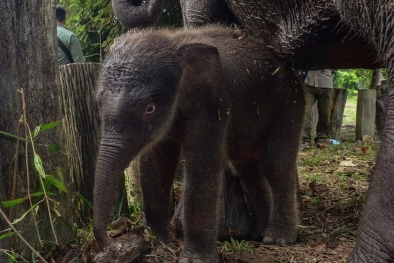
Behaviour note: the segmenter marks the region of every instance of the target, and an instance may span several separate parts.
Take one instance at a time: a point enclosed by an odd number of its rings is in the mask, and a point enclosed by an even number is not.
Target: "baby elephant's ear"
[[[185,115],[189,115],[205,104],[211,102],[215,103],[222,95],[223,89],[223,82],[222,67],[220,61],[219,50],[215,47],[210,45],[194,43],[182,46],[178,51],[178,56],[181,62],[182,68],[182,75],[180,87],[180,92],[181,96],[178,104],[181,110]]]

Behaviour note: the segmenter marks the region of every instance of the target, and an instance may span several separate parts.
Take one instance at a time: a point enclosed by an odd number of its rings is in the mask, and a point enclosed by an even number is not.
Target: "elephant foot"
[[[178,263],[218,263],[219,261],[219,255],[216,249],[213,252],[204,254],[198,253],[193,252],[188,250],[183,250],[179,256],[178,259]]]
[[[263,236],[263,244],[268,245],[290,245],[295,243],[297,239],[297,230],[296,226],[283,225],[277,224],[272,224],[264,231]]]

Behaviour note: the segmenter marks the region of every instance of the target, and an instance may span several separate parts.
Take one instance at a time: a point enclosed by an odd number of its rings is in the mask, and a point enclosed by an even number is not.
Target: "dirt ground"
[[[299,234],[298,242],[292,246],[266,246],[256,242],[232,241],[218,244],[218,248],[221,258],[220,262],[283,263],[345,262],[354,245],[355,236],[363,205],[368,184],[370,171],[373,167],[377,144],[368,138],[364,141],[354,142],[344,142],[348,139],[352,140],[354,136],[354,126],[345,126],[342,131],[343,139],[340,145],[326,145],[321,148],[311,145],[300,147],[298,165],[298,170],[302,195],[302,209],[300,213]],[[107,253],[98,255],[97,245],[93,242],[83,245],[64,246],[56,257],[48,261],[57,263],[74,262],[93,262],[92,258],[96,257],[97,262],[175,262],[183,243],[179,240],[174,240],[170,243],[156,242],[147,229],[137,228],[129,233],[116,238],[116,244],[108,248]],[[125,221],[119,225],[126,225],[126,228],[133,228],[129,221]]]
[[[297,168],[302,196],[302,208],[300,212],[298,228],[298,239],[295,245],[289,246],[266,246],[258,242],[240,241],[218,242],[218,249],[221,263],[249,262],[254,263],[338,263],[345,262],[354,245],[358,225],[365,200],[365,196],[369,183],[369,177],[375,163],[376,153],[379,143],[367,137],[363,140],[355,142],[355,126],[347,124],[342,127],[340,145],[332,145],[328,142],[319,148],[315,145],[300,145]],[[48,263],[89,263],[93,262],[106,263],[123,263],[142,262],[146,263],[161,262],[175,262],[183,246],[181,239],[172,239],[171,242],[164,243],[157,240],[148,229],[126,219],[120,219],[112,225],[113,242],[103,254],[99,249],[94,239],[91,225],[79,230],[78,239],[71,243],[54,246],[48,251],[39,251]],[[32,262],[42,263],[44,261],[35,258]],[[8,262],[29,262],[18,260]]]

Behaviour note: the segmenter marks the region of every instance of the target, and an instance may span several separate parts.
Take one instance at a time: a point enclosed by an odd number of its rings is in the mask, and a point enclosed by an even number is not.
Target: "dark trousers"
[[[306,105],[304,119],[303,129],[302,134],[302,138],[303,142],[311,142],[312,138],[312,126],[312,109],[317,99],[318,115],[318,120],[316,130],[316,138],[313,140],[316,142],[324,142],[329,135],[330,122],[331,116],[331,112],[333,104],[334,90],[330,88],[321,88],[309,86],[309,85],[305,83],[304,90]]]

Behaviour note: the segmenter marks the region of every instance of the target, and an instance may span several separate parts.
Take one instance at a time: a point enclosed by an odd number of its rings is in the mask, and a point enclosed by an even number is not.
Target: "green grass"
[[[355,125],[356,123],[357,102],[357,93],[355,94],[350,94],[348,95],[345,107],[343,121],[343,125]]]
[[[221,246],[221,250],[228,253],[235,252],[248,252],[251,254],[253,254],[253,246],[249,241],[241,240],[242,241],[235,240],[231,237],[230,241],[219,242],[217,243]]]
[[[306,177],[309,182],[314,182],[318,184],[320,184],[324,182],[325,180],[325,176],[321,173],[305,173]]]

